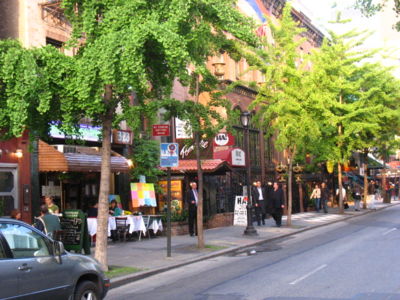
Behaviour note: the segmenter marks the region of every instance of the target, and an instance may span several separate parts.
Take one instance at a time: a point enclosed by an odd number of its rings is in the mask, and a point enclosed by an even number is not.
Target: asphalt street
[[[400,206],[394,206],[384,210],[299,234],[291,237],[271,242],[230,255],[207,260],[163,273],[113,289],[109,293],[106,299],[169,300],[187,299],[202,300],[242,300],[246,299],[307,300],[325,299],[334,300],[364,299],[369,300],[394,299],[400,300]],[[248,254],[253,249],[257,250],[255,255]]]

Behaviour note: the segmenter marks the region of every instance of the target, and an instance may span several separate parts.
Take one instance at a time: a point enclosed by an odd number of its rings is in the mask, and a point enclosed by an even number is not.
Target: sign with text
[[[179,145],[176,143],[161,143],[160,146],[160,166],[163,167],[177,167],[179,164]]]
[[[119,144],[131,145],[132,143],[132,132],[127,130],[114,130],[113,133],[113,139],[114,143]]]
[[[152,136],[170,136],[170,125],[168,124],[156,124],[152,126]]]
[[[184,160],[185,159],[196,159],[196,153],[195,148],[194,141],[190,140],[191,141],[185,140],[180,140],[179,142],[180,150],[179,155],[180,159]],[[202,139],[200,142],[200,155],[201,159],[212,159],[213,155],[213,145],[211,140]]]
[[[245,152],[242,150],[238,148],[234,149],[233,149],[231,153],[231,165],[234,166],[238,167],[242,167],[246,166]]]
[[[175,118],[175,129],[176,139],[192,139],[193,137],[192,127],[188,121],[177,119],[179,118]]]
[[[214,146],[222,147],[225,146],[232,146],[235,144],[235,140],[233,135],[229,133],[218,133],[214,138]]]
[[[234,219],[234,220],[233,224],[237,226],[247,226],[247,204],[248,198],[243,196],[236,196],[235,199]]]

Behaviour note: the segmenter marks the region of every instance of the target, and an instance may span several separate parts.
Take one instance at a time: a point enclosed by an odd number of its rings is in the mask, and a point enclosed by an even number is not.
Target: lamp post
[[[251,185],[251,172],[250,153],[249,132],[250,114],[247,110],[241,114],[240,118],[242,125],[245,130],[244,133],[244,142],[246,161],[246,173],[247,194],[248,198],[247,207],[247,226],[243,235],[254,236],[258,235],[256,230],[253,225],[252,214],[252,208]]]

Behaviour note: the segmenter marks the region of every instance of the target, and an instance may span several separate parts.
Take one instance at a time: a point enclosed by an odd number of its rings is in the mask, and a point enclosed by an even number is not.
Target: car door
[[[63,272],[65,266],[57,262],[56,258],[53,254],[52,244],[51,240],[35,231],[32,227],[23,225],[22,223],[5,223],[0,225],[0,231],[7,243],[12,255],[13,261],[17,263],[13,265],[14,269],[18,270],[18,293],[21,297],[35,294],[38,297],[45,297],[49,299],[55,297],[62,297],[59,299],[65,299],[71,285],[69,273]]]
[[[12,257],[12,255],[9,250],[6,246],[4,238],[0,232],[0,293],[0,299],[6,299],[11,297],[18,296],[18,263]]]

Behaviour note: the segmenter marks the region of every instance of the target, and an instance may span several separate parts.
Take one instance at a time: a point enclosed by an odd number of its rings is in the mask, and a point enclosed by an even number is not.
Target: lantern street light
[[[247,194],[248,198],[247,205],[247,226],[243,235],[254,236],[258,235],[256,230],[253,225],[252,212],[252,208],[251,185],[251,168],[250,155],[249,132],[249,126],[251,114],[247,110],[240,115],[240,119],[243,127],[245,131],[244,132],[244,142],[246,161],[246,175]]]

